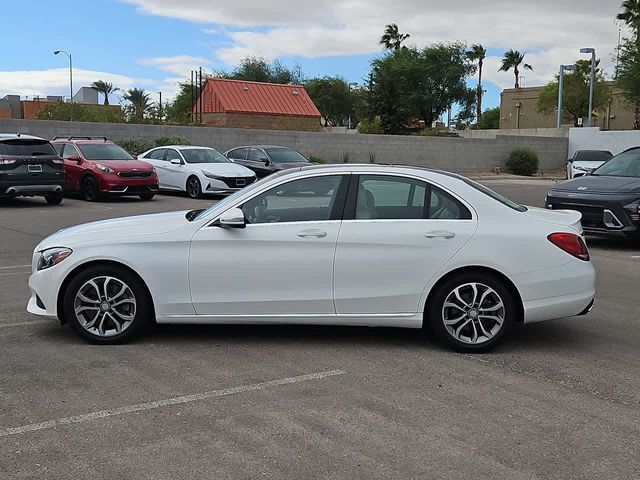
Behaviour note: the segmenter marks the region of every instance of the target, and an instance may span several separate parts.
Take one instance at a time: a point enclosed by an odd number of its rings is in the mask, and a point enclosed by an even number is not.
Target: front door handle
[[[425,237],[430,239],[434,238],[438,238],[451,239],[455,237],[455,233],[448,231],[443,230],[440,230],[436,231],[432,231],[425,233]]]
[[[301,231],[297,233],[297,236],[301,238],[307,238],[312,237],[319,238],[323,238],[327,236],[327,232],[320,230],[312,229],[307,230]]]

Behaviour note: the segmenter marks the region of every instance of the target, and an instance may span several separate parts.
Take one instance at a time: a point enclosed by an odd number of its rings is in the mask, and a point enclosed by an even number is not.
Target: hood
[[[530,218],[536,221],[571,227],[577,231],[582,233],[581,222],[582,213],[572,210],[553,210],[534,207],[527,207],[527,211],[523,212]]]
[[[95,163],[99,163],[108,167],[112,169],[116,172],[128,172],[136,170],[141,171],[151,171],[153,168],[153,166],[146,162],[139,160],[91,160]]]
[[[171,212],[118,218],[88,223],[61,230],[44,239],[35,249],[40,250],[53,247],[71,247],[78,244],[99,241],[110,241],[120,238],[129,238],[137,236],[155,235],[175,231],[189,223],[185,216],[188,211]]]
[[[190,164],[191,168],[198,169],[216,175],[227,177],[255,177],[255,173],[249,169],[241,165],[234,163],[202,163],[200,164]]]
[[[573,192],[587,194],[615,194],[636,193],[640,194],[640,177],[625,177],[603,176],[590,175],[583,176],[556,184],[549,190],[560,192]]]

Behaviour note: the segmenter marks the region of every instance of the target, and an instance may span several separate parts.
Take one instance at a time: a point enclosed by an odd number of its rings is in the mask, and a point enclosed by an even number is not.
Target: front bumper
[[[159,188],[157,175],[153,175],[149,177],[143,177],[139,178],[131,177],[127,178],[114,174],[104,174],[100,180],[100,193],[119,195],[137,195],[147,193],[157,193]]]
[[[205,177],[205,181],[203,191],[203,193],[218,194],[228,194],[236,192],[253,183],[256,179],[256,177],[235,177],[215,178]]]

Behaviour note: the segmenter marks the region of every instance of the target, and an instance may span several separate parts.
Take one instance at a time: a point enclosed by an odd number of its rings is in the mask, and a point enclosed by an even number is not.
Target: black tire
[[[145,193],[139,195],[139,198],[144,201],[148,201],[152,200],[155,196],[155,193]]]
[[[45,195],[45,199],[48,205],[58,205],[62,202],[63,198],[63,192],[61,191]]]
[[[425,322],[433,334],[441,341],[458,352],[471,353],[479,353],[488,351],[498,345],[515,321],[519,312],[516,301],[510,289],[498,278],[489,274],[479,272],[477,273],[461,273],[450,278],[440,285],[430,297],[426,310]],[[473,289],[470,284],[476,284],[477,297],[482,298],[482,294],[487,291],[482,287],[487,287],[495,293],[488,292],[482,303],[485,308],[484,316],[476,304],[469,308],[463,303],[454,298],[454,303],[464,308],[445,307],[445,302],[459,287],[458,291],[464,301],[472,305]],[[453,322],[460,316],[459,322],[445,326],[445,315]],[[499,305],[501,300],[503,308],[488,313],[487,309],[494,308]],[[500,324],[486,315],[503,319]],[[492,336],[488,337],[481,333],[483,329]],[[473,343],[474,330],[477,342]],[[458,338],[454,335],[459,332]]]
[[[191,176],[187,179],[186,186],[186,192],[189,197],[195,199],[200,197],[202,193],[201,185],[199,179],[195,176]]]
[[[91,202],[96,201],[100,199],[100,194],[97,181],[92,175],[86,175],[81,181],[80,188],[80,192],[83,199]]]
[[[64,292],[63,303],[63,317],[80,336],[92,343],[99,344],[117,344],[126,342],[138,336],[149,322],[153,311],[152,301],[145,286],[139,278],[123,268],[111,265],[96,265],[80,272],[71,281]],[[101,306],[105,303],[104,292],[104,282],[99,282],[102,277],[111,277],[106,291],[114,297],[111,302],[114,306],[106,310]],[[76,315],[76,306],[88,305],[93,307],[95,302],[101,302],[85,313],[81,312]],[[80,291],[92,301],[85,303],[76,297]],[[91,294],[97,290],[88,284],[92,279],[100,291],[99,295]],[[128,288],[123,295],[118,296],[122,284]],[[119,333],[112,318],[117,318],[121,329]],[[103,333],[99,334],[100,320],[103,320]],[[94,309],[97,315],[93,325],[91,325]],[[126,321],[122,314],[131,316],[132,320]],[[123,298],[130,302],[122,303]],[[86,329],[83,323],[87,325]]]

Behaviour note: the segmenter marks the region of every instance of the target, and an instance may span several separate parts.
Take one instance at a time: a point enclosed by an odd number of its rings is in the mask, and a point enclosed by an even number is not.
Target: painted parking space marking
[[[104,418],[160,408],[175,405],[183,404],[242,393],[267,389],[279,386],[326,378],[346,374],[341,370],[330,370],[320,372],[245,385],[218,390],[214,390],[202,393],[165,399],[156,401],[121,407],[109,410],[103,410],[81,415],[60,418],[44,422],[25,425],[16,427],[0,429],[0,437],[4,437],[53,428],[59,426],[93,421]]]
[[[31,273],[30,271],[26,271],[22,272],[16,272],[4,273],[0,273],[0,276],[4,276],[19,275],[27,275]]]
[[[22,268],[31,268],[31,264],[24,264],[26,265],[7,266],[0,267],[0,270],[19,269]]]
[[[45,321],[26,321],[24,322],[19,322],[3,324],[0,324],[0,329],[4,328],[28,326],[38,324],[44,324],[47,322]]]

